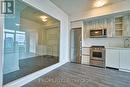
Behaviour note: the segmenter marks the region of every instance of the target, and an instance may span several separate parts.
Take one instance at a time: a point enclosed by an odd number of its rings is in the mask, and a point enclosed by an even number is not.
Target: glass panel
[[[5,15],[4,38],[4,66],[3,83],[6,84],[10,82],[25,76],[35,72],[39,70],[43,69],[51,65],[55,64],[59,62],[59,58],[60,34],[60,21],[50,16],[45,13],[38,10],[26,4],[21,1],[17,0],[15,0],[15,13],[13,17],[8,17],[11,15]]]
[[[102,30],[91,30],[90,32],[90,36],[101,36],[102,34]]]
[[[102,58],[102,52],[93,52],[93,57],[100,58]]]
[[[9,32],[5,32],[5,37],[4,42],[5,40],[5,46],[4,44],[5,48],[5,53],[9,53],[14,52],[14,34]]]

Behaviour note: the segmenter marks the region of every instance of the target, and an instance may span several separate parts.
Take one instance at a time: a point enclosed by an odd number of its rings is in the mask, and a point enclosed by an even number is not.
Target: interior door
[[[81,63],[81,48],[82,42],[81,41],[82,37],[81,32],[81,28],[76,28],[78,29],[72,29],[71,32],[71,62],[77,63]]]

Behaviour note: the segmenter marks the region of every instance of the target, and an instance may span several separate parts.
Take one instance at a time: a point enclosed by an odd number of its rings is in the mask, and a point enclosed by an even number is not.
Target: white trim
[[[3,54],[4,50],[3,52],[4,46],[4,42],[3,37],[4,39],[3,34],[4,36],[4,30],[3,32],[4,26],[3,28],[4,24],[4,18],[3,17],[5,16],[1,15],[0,16],[0,43],[1,41],[0,46],[0,87],[2,87],[3,81],[3,61],[4,55]],[[0,0],[0,1],[1,1],[2,0]]]

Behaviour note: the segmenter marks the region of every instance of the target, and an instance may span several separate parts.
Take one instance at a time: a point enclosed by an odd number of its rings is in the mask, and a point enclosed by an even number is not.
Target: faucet
[[[126,48],[130,47],[129,40],[127,37],[125,40],[124,38],[124,47]]]

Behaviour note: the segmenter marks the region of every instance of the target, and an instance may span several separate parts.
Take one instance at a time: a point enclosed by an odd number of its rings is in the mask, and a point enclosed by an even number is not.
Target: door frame
[[[0,43],[1,41],[0,46],[0,87],[3,87],[3,64],[4,60],[3,62],[4,58],[4,53],[3,55],[4,51],[4,16],[2,15],[0,15]]]
[[[70,33],[70,62],[73,62],[71,61],[72,55],[72,48],[71,50],[72,46],[72,40],[73,42],[72,38],[72,34],[73,30],[81,30],[81,42],[82,40],[82,27],[77,27],[79,28],[71,28]],[[80,59],[80,62],[78,62],[76,63],[81,63],[81,58]],[[80,54],[78,56],[80,57]],[[77,58],[76,61],[78,61]],[[79,51],[80,52],[80,48]],[[82,47],[82,44],[81,45]]]

